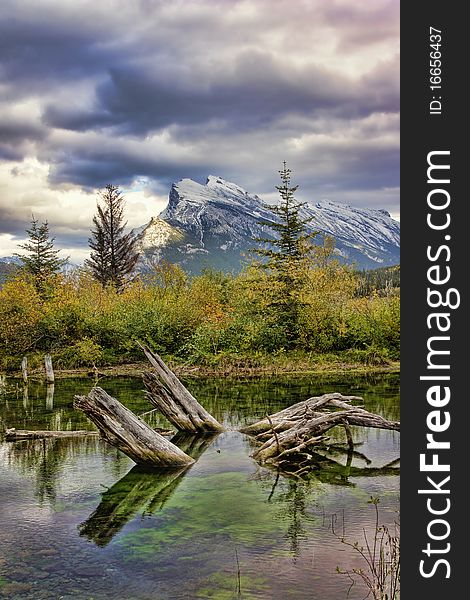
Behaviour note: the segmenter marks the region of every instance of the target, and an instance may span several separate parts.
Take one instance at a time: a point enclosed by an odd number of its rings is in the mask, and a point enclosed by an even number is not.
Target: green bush
[[[86,366],[98,366],[103,364],[103,351],[100,345],[99,345],[92,340],[86,337],[76,342],[70,347],[63,349],[55,355],[55,361],[58,367],[71,369]]]

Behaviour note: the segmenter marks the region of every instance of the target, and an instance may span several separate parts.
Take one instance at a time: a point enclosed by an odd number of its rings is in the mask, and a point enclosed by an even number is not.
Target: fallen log
[[[270,462],[279,466],[289,462],[299,462],[305,464],[306,470],[311,459],[312,448],[324,445],[329,441],[329,437],[325,435],[330,429],[336,426],[344,426],[350,452],[353,452],[354,445],[349,425],[356,425],[393,430],[399,430],[400,422],[389,421],[358,406],[351,406],[350,401],[362,401],[362,398],[355,396],[343,396],[337,393],[333,393],[310,398],[241,429],[242,432],[253,436],[260,445],[253,454],[253,458],[262,464]]]
[[[324,413],[318,410],[323,406],[328,405],[335,408],[339,408],[350,410],[354,409],[354,415],[350,414],[348,418],[348,424],[353,425],[371,426],[377,428],[392,429],[399,430],[400,422],[390,422],[384,419],[380,416],[369,412],[358,406],[351,406],[349,403],[353,401],[363,401],[363,397],[353,396],[344,396],[339,393],[329,393],[321,396],[308,398],[308,400],[299,402],[281,411],[245,427],[240,429],[241,432],[251,435],[258,435],[262,433],[270,431],[273,424],[276,431],[282,431],[290,428],[293,421],[298,420],[307,416],[314,418],[322,416]]]
[[[156,372],[147,372],[143,374],[143,379],[146,390],[147,397],[178,430],[194,433],[201,432],[222,432],[224,428],[209,412],[204,409],[157,354],[151,351],[148,347],[141,345],[142,350]]]
[[[5,441],[12,441],[29,440],[51,438],[64,438],[88,436],[96,437],[100,435],[98,431],[82,430],[72,430],[68,431],[64,430],[20,430],[13,428],[9,428],[5,430]],[[165,437],[170,437],[175,435],[175,431],[161,428],[156,428],[153,430]]]
[[[103,439],[123,452],[138,464],[144,464],[156,467],[171,468],[186,466],[195,463],[193,459],[154,430],[146,423],[114,398],[110,396],[101,388],[95,386],[87,396],[75,396],[74,407],[83,411],[98,428]]]
[[[100,432],[84,430],[62,431],[36,430],[18,430],[14,428],[10,428],[5,430],[5,440],[8,441],[29,440],[33,439],[56,438],[91,436],[98,436]]]

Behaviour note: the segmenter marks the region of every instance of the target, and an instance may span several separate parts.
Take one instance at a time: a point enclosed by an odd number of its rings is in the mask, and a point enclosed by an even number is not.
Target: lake
[[[367,500],[378,496],[381,522],[390,526],[399,519],[399,469],[376,470],[399,458],[400,433],[352,427],[357,453],[348,464],[347,454],[337,449],[319,458],[319,469],[306,480],[287,479],[273,470],[259,467],[250,457],[254,448],[252,440],[233,430],[308,397],[334,391],[363,396],[365,408],[392,420],[399,420],[399,378],[398,374],[339,377],[269,377],[253,379],[185,379],[185,384],[204,406],[230,430],[218,436],[195,439],[180,435],[174,442],[198,461],[186,471],[158,473],[136,467],[128,457],[94,437],[0,442],[0,597],[27,600],[60,599],[64,600],[271,599],[340,600],[347,597],[351,581],[335,570],[365,567],[357,552],[339,541],[341,536],[364,544],[364,530],[369,537],[373,531],[374,508]],[[16,380],[7,380],[7,394],[0,394],[0,415],[3,426],[21,429],[95,429],[83,414],[73,409],[73,394],[86,394],[94,384],[90,378],[57,380],[53,393],[42,383],[31,383],[26,391]],[[104,379],[98,384],[139,415],[151,410],[139,378]],[[165,420],[154,411],[144,417],[153,426],[165,426]],[[364,588],[357,583],[348,594],[354,600],[365,597]],[[339,443],[344,433],[333,433]]]

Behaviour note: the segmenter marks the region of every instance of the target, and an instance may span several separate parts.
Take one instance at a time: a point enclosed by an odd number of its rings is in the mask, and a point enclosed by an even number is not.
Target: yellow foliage
[[[5,350],[10,354],[22,353],[33,347],[38,337],[37,326],[42,316],[43,310],[43,303],[34,284],[26,279],[19,277],[6,283],[0,291],[0,317],[1,321],[0,334],[0,339]]]

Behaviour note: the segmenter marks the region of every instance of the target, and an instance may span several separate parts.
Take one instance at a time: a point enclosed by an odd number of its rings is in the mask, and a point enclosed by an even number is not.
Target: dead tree
[[[274,414],[256,423],[241,429],[244,433],[254,436],[255,440],[261,444],[252,456],[260,463],[272,463],[280,466],[292,462],[308,462],[313,448],[326,445],[330,438],[325,435],[331,428],[339,425],[345,428],[349,446],[353,452],[352,436],[348,426],[355,425],[393,430],[399,430],[400,423],[387,420],[358,406],[352,406],[348,403],[354,400],[359,402],[362,398],[354,396],[343,396],[337,393],[333,393],[317,397],[313,397]]]
[[[183,467],[192,464],[194,460],[173,444],[151,428],[147,423],[138,417],[114,398],[110,396],[101,388],[95,386],[87,396],[75,396],[74,406],[82,410],[94,423],[98,428],[103,439],[123,452],[138,464],[143,464],[167,468]]]
[[[149,361],[154,368],[154,372],[144,372],[143,378],[146,389],[147,397],[152,404],[159,409],[162,413],[178,430],[194,433],[222,432],[224,428],[209,412],[205,410],[186,388],[158,355],[145,346],[140,346]]]
[[[55,379],[54,374],[52,363],[52,359],[50,354],[46,354],[45,357],[46,382],[49,384],[53,384]]]

